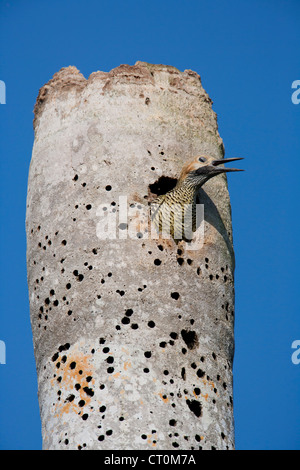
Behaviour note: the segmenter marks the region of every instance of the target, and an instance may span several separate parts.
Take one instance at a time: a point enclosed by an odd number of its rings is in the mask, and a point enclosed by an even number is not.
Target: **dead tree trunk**
[[[108,73],[94,72],[87,81],[74,66],[62,69],[40,91],[35,108],[35,139],[29,175],[27,207],[27,256],[31,319],[37,370],[44,449],[146,449],[150,450],[183,449],[232,449],[234,445],[232,382],[234,307],[234,259],[232,245],[230,203],[225,176],[218,176],[206,184],[199,194],[205,213],[205,237],[202,249],[189,250],[184,241],[176,245],[174,240],[152,240],[142,222],[137,229],[134,223],[137,211],[145,208],[152,196],[166,190],[175,182],[184,162],[198,153],[208,153],[218,158],[223,157],[223,147],[210,99],[202,87],[199,75],[189,70],[181,73],[174,67],[137,62],[135,66],[122,65]],[[127,219],[122,209],[125,204],[128,210]]]

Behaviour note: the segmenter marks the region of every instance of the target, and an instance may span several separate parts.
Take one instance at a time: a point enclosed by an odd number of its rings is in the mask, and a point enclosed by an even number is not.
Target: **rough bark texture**
[[[27,256],[31,319],[37,370],[44,449],[233,449],[234,443],[232,397],[232,377],[234,309],[234,289],[233,282],[234,260],[232,247],[230,203],[225,176],[219,176],[208,182],[200,192],[200,201],[205,205],[205,240],[201,250],[188,251],[185,243],[147,239],[145,230],[141,239],[119,238],[118,221],[115,240],[102,240],[100,236],[104,204],[108,213],[118,214],[119,195],[127,196],[131,209],[146,204],[150,197],[149,186],[162,176],[177,177],[184,162],[195,155],[208,152],[218,158],[223,157],[223,143],[218,133],[216,116],[211,107],[212,102],[202,87],[199,75],[189,70],[182,72],[173,67],[138,62],[135,66],[122,65],[108,73],[94,72],[87,81],[74,66],[62,69],[40,91],[35,108],[35,139],[29,175],[27,209]]]

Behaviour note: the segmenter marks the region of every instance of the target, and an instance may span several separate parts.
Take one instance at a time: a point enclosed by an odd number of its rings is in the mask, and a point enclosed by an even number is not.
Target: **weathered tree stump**
[[[201,249],[189,251],[185,241],[177,244],[172,240],[151,239],[143,225],[134,239],[126,230],[134,221],[137,211],[144,210],[153,196],[174,183],[185,161],[200,153],[207,153],[221,159],[224,152],[210,98],[202,87],[199,75],[189,70],[182,72],[173,67],[139,62],[134,66],[123,65],[108,73],[94,72],[87,81],[74,66],[62,69],[40,91],[35,108],[35,139],[29,175],[27,209],[27,256],[31,319],[37,370],[44,449],[232,449],[234,445],[232,386],[232,366],[234,346],[234,259],[232,245],[230,204],[225,175],[216,177],[201,189],[199,197],[205,211],[204,242]],[[111,238],[106,240],[102,232],[107,219],[109,227]],[[128,212],[127,221],[123,211],[120,218],[120,205],[127,203]]]

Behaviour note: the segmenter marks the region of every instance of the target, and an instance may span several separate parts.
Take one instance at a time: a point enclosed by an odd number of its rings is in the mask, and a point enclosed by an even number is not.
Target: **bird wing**
[[[152,201],[150,208],[151,206],[151,219],[154,220],[158,214],[161,207],[165,200],[166,195],[160,195],[162,196],[158,196],[154,201]],[[154,208],[154,210],[152,213],[152,208]]]

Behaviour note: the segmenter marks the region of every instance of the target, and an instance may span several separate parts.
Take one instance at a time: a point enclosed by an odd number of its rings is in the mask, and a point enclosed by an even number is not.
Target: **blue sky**
[[[181,0],[126,0],[51,0],[0,0],[0,79],[6,83],[6,105],[0,105],[0,168],[1,172],[0,201],[0,249],[1,253],[0,290],[0,339],[6,343],[7,363],[0,365],[0,449],[41,449],[41,438],[35,366],[29,317],[25,251],[25,214],[28,171],[33,143],[32,112],[39,88],[63,66],[74,65],[87,77],[95,70],[107,71],[123,63],[134,64],[137,60],[172,65],[182,70],[191,69],[199,73],[204,87],[214,102],[213,108],[218,114],[219,130],[224,142],[227,156],[244,156],[245,173],[228,179],[233,215],[234,242],[236,257],[236,306],[234,378],[234,402],[236,433],[236,448],[241,449],[300,449],[300,365],[293,364],[291,344],[300,337],[299,302],[299,208],[300,105],[292,104],[292,82],[300,79],[300,0]]]

